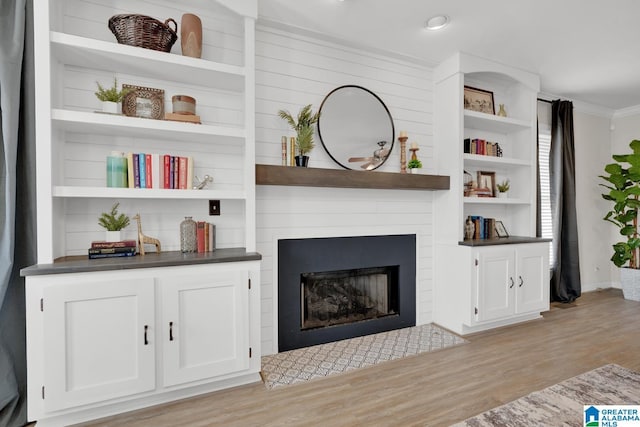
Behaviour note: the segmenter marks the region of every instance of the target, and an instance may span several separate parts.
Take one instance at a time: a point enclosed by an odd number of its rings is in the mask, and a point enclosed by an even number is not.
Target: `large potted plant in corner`
[[[295,156],[296,166],[302,166],[307,167],[309,158],[307,155],[314,147],[314,132],[313,125],[319,120],[319,112],[313,113],[311,103],[302,108],[297,115],[297,120],[287,110],[278,110],[279,117],[286,121],[297,134],[295,144],[297,155]]]
[[[599,184],[610,190],[602,195],[603,199],[613,202],[613,206],[603,219],[617,226],[623,239],[613,245],[614,252],[611,260],[620,270],[621,283],[625,299],[640,301],[640,237],[638,233],[638,210],[640,206],[640,140],[634,140],[629,144],[633,153],[612,156],[616,162],[607,164],[604,170],[609,175],[599,175],[609,184]]]

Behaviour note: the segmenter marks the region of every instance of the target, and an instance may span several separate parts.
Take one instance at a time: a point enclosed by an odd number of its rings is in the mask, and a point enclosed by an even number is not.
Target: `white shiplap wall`
[[[423,163],[425,173],[435,173],[433,158],[434,144],[432,132],[432,71],[430,67],[359,49],[346,47],[311,36],[297,34],[259,24],[256,35],[256,141],[257,163],[279,165],[281,161],[281,135],[293,136],[292,132],[277,115],[278,109],[286,109],[295,114],[303,106],[310,103],[318,109],[325,95],[338,86],[351,84],[363,86],[377,94],[386,104],[394,120],[396,134],[402,129],[409,133],[409,142],[417,142],[421,148],[418,154]],[[417,319],[418,325],[432,320],[433,252],[433,193],[429,191],[311,188],[295,187],[258,186],[257,191],[257,249],[262,255],[262,342],[263,354],[277,353],[277,241],[282,238],[327,237],[387,234],[417,234]],[[340,169],[325,152],[319,140],[311,154],[310,167]],[[399,172],[399,151],[397,143],[390,157],[380,171]]]

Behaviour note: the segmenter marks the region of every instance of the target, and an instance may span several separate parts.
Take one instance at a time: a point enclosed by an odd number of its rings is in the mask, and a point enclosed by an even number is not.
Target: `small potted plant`
[[[407,167],[410,173],[414,174],[418,172],[413,169],[417,169],[422,168],[422,164],[420,160],[418,159],[412,159],[407,163]]]
[[[129,93],[129,89],[118,90],[117,78],[114,78],[114,82],[113,86],[108,88],[104,88],[98,81],[97,83],[98,89],[95,93],[96,97],[102,102],[102,111],[106,113],[118,114],[118,106],[125,96]]]
[[[508,192],[510,188],[510,182],[507,178],[500,183],[499,182],[496,186],[498,190],[498,197],[500,198],[504,198],[508,197]]]
[[[105,240],[108,242],[114,242],[121,241],[121,230],[127,227],[130,223],[130,218],[126,215],[118,212],[119,203],[115,203],[112,207],[111,211],[109,212],[102,213],[98,220],[99,225],[106,229],[106,235]]]
[[[601,195],[604,199],[611,202],[613,206],[603,219],[615,225],[623,239],[613,245],[614,253],[610,259],[620,270],[620,280],[623,292],[624,298],[640,302],[640,237],[638,233],[638,210],[640,206],[640,140],[633,140],[629,145],[633,153],[612,156],[615,162],[606,165],[604,170],[608,175],[600,175],[608,184],[599,184],[609,191]]]
[[[319,116],[319,112],[313,113],[311,103],[302,108],[297,115],[297,120],[287,110],[278,110],[279,117],[286,121],[297,134],[295,146],[298,154],[295,156],[296,166],[307,166],[309,157],[307,155],[314,147],[314,133],[313,124],[317,123]]]

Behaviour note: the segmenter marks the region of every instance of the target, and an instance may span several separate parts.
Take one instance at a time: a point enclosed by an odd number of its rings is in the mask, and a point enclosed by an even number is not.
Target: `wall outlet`
[[[216,215],[220,215],[220,200],[209,200],[209,215],[212,216]]]

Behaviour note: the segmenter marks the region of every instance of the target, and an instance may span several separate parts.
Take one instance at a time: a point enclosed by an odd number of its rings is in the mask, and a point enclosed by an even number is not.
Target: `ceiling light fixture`
[[[425,27],[426,29],[435,31],[443,28],[449,24],[450,20],[448,16],[444,15],[437,15],[427,20]]]

